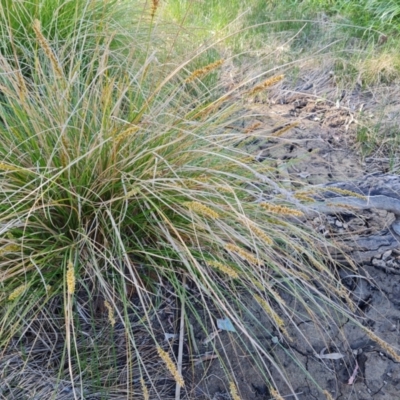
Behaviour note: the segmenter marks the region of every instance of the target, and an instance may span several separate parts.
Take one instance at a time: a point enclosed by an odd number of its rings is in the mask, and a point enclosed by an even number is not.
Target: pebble
[[[382,258],[382,260],[386,260],[391,256],[392,252],[392,250],[387,250],[387,251],[383,253]]]
[[[396,265],[394,261],[392,260],[388,260],[386,263],[387,266],[391,268],[395,267]]]
[[[374,258],[372,261],[372,265],[375,266],[384,268],[386,265],[385,261]]]

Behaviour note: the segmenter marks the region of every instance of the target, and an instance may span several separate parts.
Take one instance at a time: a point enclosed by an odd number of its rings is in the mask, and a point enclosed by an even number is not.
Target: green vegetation
[[[321,306],[328,304],[338,312],[350,313],[341,301],[346,293],[325,261],[320,249],[326,245],[325,240],[302,226],[302,203],[275,181],[273,166],[248,161],[253,157],[238,146],[244,136],[226,129],[246,118],[239,100],[251,96],[260,81],[247,76],[233,89],[227,90],[220,78],[223,58],[235,65],[242,65],[245,40],[253,37],[249,58],[254,58],[261,28],[232,35],[257,17],[252,11],[225,30],[225,25],[243,12],[243,2],[231,2],[229,14],[221,1],[210,2],[206,13],[203,3],[171,2],[164,6],[133,1],[1,1],[0,89],[0,227],[0,350],[5,360],[16,348],[21,359],[20,367],[2,367],[3,397],[28,398],[33,389],[43,398],[58,398],[64,381],[69,381],[76,399],[97,393],[105,399],[115,396],[154,396],[159,389],[154,380],[162,358],[179,383],[181,350],[176,360],[169,360],[161,348],[170,349],[160,334],[159,307],[168,292],[179,305],[184,331],[189,332],[189,317],[194,318],[206,336],[216,317],[228,316],[239,333],[239,344],[247,351],[272,390],[273,386],[265,359],[284,374],[267,350],[260,347],[249,326],[249,321],[266,335],[286,341],[293,311],[278,293],[288,293],[298,298],[313,320],[334,323]],[[33,387],[34,383],[23,379],[31,362],[41,362],[57,383],[52,387]],[[274,328],[263,326],[243,299],[256,300]],[[189,46],[194,25],[213,28],[194,37],[201,47]],[[228,363],[224,365],[227,382],[234,382]],[[270,76],[273,65],[271,61],[262,74]],[[292,53],[282,57],[283,65],[294,57]],[[297,22],[287,30],[296,30],[304,22]],[[174,23],[166,22],[161,16],[173,17]],[[317,290],[322,281],[325,292]],[[283,29],[283,25],[276,25],[275,32]]]

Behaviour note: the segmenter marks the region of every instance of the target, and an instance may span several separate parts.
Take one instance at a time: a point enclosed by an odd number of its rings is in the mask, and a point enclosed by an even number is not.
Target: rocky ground
[[[274,358],[285,371],[284,377],[275,374],[273,378],[284,399],[313,400],[334,399],[339,400],[390,400],[400,398],[400,365],[386,349],[366,335],[357,323],[368,327],[379,337],[395,348],[400,348],[400,247],[367,255],[353,270],[339,269],[339,277],[351,293],[358,306],[353,321],[332,314],[332,321],[326,321],[323,331],[309,318],[296,318],[290,334],[294,339],[291,343],[282,341],[279,346],[276,337],[260,339],[261,344],[274,354]],[[361,179],[367,175],[397,173],[397,152],[384,147],[365,158],[361,154],[364,144],[356,141],[356,135],[363,123],[373,123],[380,109],[382,125],[388,129],[399,122],[400,106],[391,94],[390,88],[382,88],[379,94],[357,88],[350,92],[338,92],[332,73],[327,72],[316,79],[305,79],[294,89],[282,85],[274,90],[267,99],[257,99],[247,106],[254,118],[244,121],[240,129],[246,133],[257,131],[259,137],[245,142],[246,150],[253,153],[261,163],[266,160],[274,163],[279,171],[278,179],[290,181],[289,186],[305,183],[320,184]],[[234,335],[222,332],[217,340],[234,369],[242,399],[272,399],[271,394],[249,359],[239,352]],[[363,210],[362,215],[346,218],[334,214],[317,217],[310,223],[324,235],[341,236],[349,232],[363,231],[366,237],[374,232],[372,220],[379,221],[383,230],[389,214],[378,210]],[[206,375],[195,387],[194,398],[215,400],[230,399],[229,390],[221,377],[221,367],[218,360],[210,360],[198,365],[196,376]],[[293,297],[286,293],[280,293],[300,316],[305,308]],[[298,123],[294,127],[280,135],[282,128]],[[285,377],[292,383],[292,389],[285,382]],[[269,321],[262,321],[263,326],[269,326]],[[301,366],[294,361],[294,357],[300,361]],[[386,102],[385,112],[381,106]]]

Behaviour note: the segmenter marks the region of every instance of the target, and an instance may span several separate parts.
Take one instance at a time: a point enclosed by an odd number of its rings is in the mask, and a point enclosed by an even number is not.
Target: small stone
[[[387,266],[386,265],[385,261],[374,258],[372,261],[372,265],[375,266],[383,268]]]
[[[382,256],[382,260],[386,260],[391,256],[392,252],[392,250],[387,250],[389,251],[384,252]]]
[[[337,220],[336,219],[335,225],[340,228],[343,227],[343,223],[341,221]]]

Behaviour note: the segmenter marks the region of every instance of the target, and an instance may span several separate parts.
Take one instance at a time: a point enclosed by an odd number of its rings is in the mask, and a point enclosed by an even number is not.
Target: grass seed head
[[[139,129],[139,127],[137,126],[132,126],[126,129],[118,135],[116,136],[115,141],[118,144],[131,135],[135,134]]]
[[[325,187],[327,188],[323,188],[322,190],[336,193],[347,196],[359,198],[363,200],[367,199],[366,198],[366,196],[349,190],[333,187]]]
[[[378,336],[368,329],[365,329],[366,334],[374,341],[380,346],[381,346],[383,350],[387,352],[396,362],[400,362],[400,357],[396,352],[387,342],[380,338]]]
[[[151,18],[155,18],[154,17],[159,5],[159,0],[152,0],[151,13]]]
[[[141,378],[140,381],[142,390],[143,398],[145,400],[149,400],[149,394],[148,389],[143,378]]]
[[[21,169],[17,167],[7,164],[3,162],[0,162],[0,170],[9,171],[20,171]]]
[[[284,399],[274,387],[270,387],[270,391],[271,395],[274,400],[284,400]]]
[[[323,393],[325,396],[327,400],[334,400],[330,393],[326,390],[324,390]]]
[[[238,246],[229,243],[224,248],[230,252],[235,253],[241,257],[243,259],[244,259],[253,264],[258,265],[260,264],[260,260],[256,257],[250,253],[242,249]]]
[[[256,226],[253,222],[246,218],[241,218],[241,222],[245,224],[255,235],[257,237],[261,240],[266,244],[270,246],[274,245],[273,244],[273,240],[261,229]]]
[[[18,252],[20,250],[20,246],[19,246],[16,244],[9,244],[0,249],[0,256],[5,255],[3,254]]]
[[[283,320],[272,308],[268,302],[260,296],[255,294],[254,297],[255,299],[258,303],[264,310],[273,320],[276,324],[280,331],[290,340],[292,340],[291,339],[285,327],[284,321]]]
[[[42,33],[41,29],[41,25],[39,20],[35,18],[33,25],[33,29],[34,31],[39,44],[50,61],[52,65],[54,71],[57,76],[57,77],[61,78],[63,75],[61,67],[52,50],[47,40]]]
[[[251,279],[251,281],[255,287],[259,289],[261,292],[265,290],[265,288],[261,282],[256,279]]]
[[[286,125],[282,128],[277,130],[272,133],[272,136],[277,137],[281,136],[282,135],[291,129],[298,126],[300,124],[297,122]]]
[[[210,208],[198,202],[194,201],[190,202],[187,202],[186,205],[189,209],[198,214],[201,215],[205,216],[212,219],[217,219],[220,217],[218,213],[214,211]]]
[[[274,85],[284,79],[284,75],[277,75],[270,78],[269,78],[260,84],[255,86],[254,88],[249,91],[249,95],[254,95],[265,89]]]
[[[241,400],[240,396],[238,394],[236,386],[234,382],[232,381],[229,383],[230,393],[233,400]]]
[[[108,311],[108,318],[111,325],[111,326],[115,326],[116,321],[114,317],[114,310],[110,303],[106,300],[104,303],[104,304]]]
[[[297,192],[299,193],[295,193],[294,196],[295,198],[303,202],[315,202],[315,199],[313,198],[309,195],[307,194],[311,194],[308,192]]]
[[[67,279],[66,277],[67,283],[67,290],[70,295],[74,294],[75,290],[75,286],[76,282],[75,275],[74,266],[72,262],[70,261],[68,262],[67,273]]]
[[[283,215],[293,216],[297,216],[300,217],[304,215],[301,211],[295,210],[285,206],[272,204],[264,202],[263,202],[259,205],[267,211],[271,213]]]
[[[205,75],[222,65],[224,62],[223,58],[213,63],[209,64],[202,68],[195,70],[185,81],[185,83],[189,83],[195,80],[195,79]]]
[[[178,371],[175,364],[170,357],[168,353],[161,348],[161,347],[157,346],[157,351],[160,357],[164,362],[166,365],[167,369],[168,369],[175,380],[181,387],[184,387],[185,383],[182,377]]]
[[[225,264],[222,263],[217,261],[211,260],[213,261],[207,261],[207,262],[210,266],[215,268],[219,270],[229,276],[234,279],[238,279],[239,278],[239,274],[233,269]]]
[[[254,123],[244,130],[244,133],[247,134],[251,133],[261,126],[262,124],[263,123],[259,122],[259,121]]]
[[[23,284],[25,285],[21,285],[15,289],[13,291],[9,296],[8,299],[9,301],[13,301],[19,297],[26,291],[27,287],[27,285]]]
[[[26,85],[25,80],[21,72],[20,71],[16,71],[16,75],[18,84],[19,93],[21,101],[24,102],[28,94],[28,90]]]

